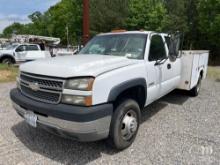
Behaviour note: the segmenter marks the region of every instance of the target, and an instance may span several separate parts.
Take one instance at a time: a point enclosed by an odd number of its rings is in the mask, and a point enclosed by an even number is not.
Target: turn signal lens
[[[63,95],[62,98],[62,102],[68,104],[78,105],[87,106],[91,106],[92,104],[92,96],[79,96],[67,95]]]

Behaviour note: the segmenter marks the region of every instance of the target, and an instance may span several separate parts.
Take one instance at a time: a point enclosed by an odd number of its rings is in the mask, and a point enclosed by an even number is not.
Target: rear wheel
[[[191,96],[196,97],[194,96],[198,96],[199,93],[201,88],[202,76],[200,76],[196,86],[192,89],[191,88],[190,94],[191,92]]]
[[[135,101],[131,99],[127,99],[123,101],[117,106],[112,118],[110,130],[110,134],[108,140],[108,141],[112,147],[113,147],[120,150],[124,149],[130,146],[133,142],[135,138],[138,131],[140,120],[140,110],[139,106],[136,101]]]

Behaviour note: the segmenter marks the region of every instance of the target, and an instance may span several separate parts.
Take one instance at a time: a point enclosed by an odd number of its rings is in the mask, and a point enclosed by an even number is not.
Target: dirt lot
[[[15,164],[23,165],[36,164],[146,164],[144,165],[153,164],[157,165],[174,164],[178,165],[183,164],[211,164],[215,165],[220,164],[220,80],[204,80],[201,94],[196,98],[188,97],[186,94],[178,91],[172,93],[146,108],[143,112],[143,120],[136,140],[130,148],[121,152],[117,152],[107,147],[103,141],[92,143],[81,143],[61,138],[50,134],[40,129],[35,129],[30,127],[16,114],[11,105],[9,97],[9,91],[16,85],[13,83],[8,83],[0,84],[0,165]]]

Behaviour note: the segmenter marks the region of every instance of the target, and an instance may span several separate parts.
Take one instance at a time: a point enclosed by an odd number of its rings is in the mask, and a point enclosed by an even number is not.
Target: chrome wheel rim
[[[122,120],[121,125],[121,135],[123,139],[127,141],[131,139],[136,132],[138,127],[137,119],[137,115],[136,114],[133,110],[129,110],[125,115]]]

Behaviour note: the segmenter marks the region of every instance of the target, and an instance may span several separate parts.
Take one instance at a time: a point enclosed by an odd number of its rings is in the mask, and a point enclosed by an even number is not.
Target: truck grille
[[[40,76],[22,72],[20,75],[20,86],[22,94],[35,100],[37,100],[43,102],[54,104],[58,104],[60,102],[61,98],[62,91],[64,82],[64,80],[47,77]]]

